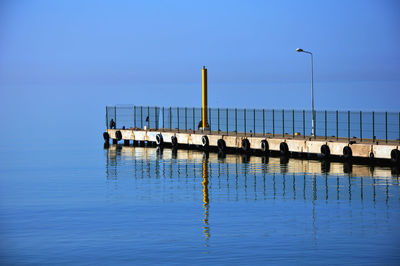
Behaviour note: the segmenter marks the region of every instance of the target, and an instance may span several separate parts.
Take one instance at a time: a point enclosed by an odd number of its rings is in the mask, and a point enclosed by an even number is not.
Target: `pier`
[[[239,152],[247,154],[276,155],[287,157],[301,157],[305,156],[318,157],[325,159],[341,159],[345,161],[358,160],[363,159],[367,162],[373,162],[386,161],[398,165],[398,157],[395,157],[400,145],[397,141],[384,141],[368,139],[351,139],[351,141],[342,138],[306,137],[301,137],[297,136],[293,137],[286,136],[280,137],[269,135],[236,133],[232,135],[221,132],[212,131],[206,132],[201,130],[195,131],[162,130],[150,129],[128,128],[130,129],[108,129],[105,133],[105,140],[111,139],[116,143],[122,140],[125,145],[154,145],[176,148],[182,148],[189,149],[193,148],[208,151],[217,151],[221,153]]]
[[[231,108],[207,108],[205,112],[203,108],[181,107],[165,107],[131,106],[106,106],[106,131],[102,134],[107,145],[110,141],[115,144],[121,141],[126,145],[154,145],[165,147],[192,149],[198,149],[223,153],[240,153],[289,157],[321,158],[327,160],[358,161],[368,164],[390,164],[400,166],[400,113],[388,112],[322,111],[315,111],[315,135],[307,134],[311,129],[312,112],[307,110],[245,109]],[[207,123],[202,122],[205,113],[207,114]]]
[[[288,158],[293,157],[321,158],[325,160],[360,161],[366,163],[390,164],[400,166],[400,112],[348,111],[289,110],[265,109],[213,108],[208,107],[207,92],[207,69],[203,66],[202,73],[202,108],[186,107],[159,107],[122,105],[106,107],[106,131],[102,134],[107,146],[111,139],[113,144],[123,141],[125,145],[155,145],[163,147],[198,149],[205,151],[215,151],[223,154],[233,152],[258,155],[276,155]]]

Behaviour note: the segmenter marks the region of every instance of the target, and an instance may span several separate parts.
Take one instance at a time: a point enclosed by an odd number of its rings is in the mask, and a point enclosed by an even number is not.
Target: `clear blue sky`
[[[3,119],[18,128],[34,128],[33,121],[39,120],[53,126],[87,125],[104,128],[104,105],[123,103],[174,106],[201,106],[201,66],[206,65],[209,71],[209,101],[212,106],[310,109],[311,104],[310,87],[310,62],[308,54],[295,53],[297,47],[314,52],[315,95],[317,109],[386,110],[399,112],[400,86],[400,1],[148,1],[0,1],[0,85]]]

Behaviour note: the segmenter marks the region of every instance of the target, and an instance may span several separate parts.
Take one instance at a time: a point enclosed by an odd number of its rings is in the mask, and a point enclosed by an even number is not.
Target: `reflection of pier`
[[[281,162],[280,158],[256,157],[248,157],[240,155],[229,154],[220,159],[217,154],[211,153],[205,158],[202,152],[190,150],[182,150],[175,152],[170,149],[161,150],[154,148],[126,147],[113,145],[107,151],[107,166],[106,173],[108,179],[131,178],[144,180],[149,179],[163,179],[170,183],[170,193],[181,191],[203,191],[203,198],[205,211],[204,230],[208,227],[208,207],[209,201],[228,200],[232,201],[243,199],[263,200],[281,198],[287,199],[322,200],[357,200],[390,201],[391,186],[399,186],[398,176],[393,174],[391,168],[377,167],[373,168],[363,165],[348,165],[341,163],[332,163],[309,160],[291,159],[287,162]],[[196,193],[190,193],[194,200],[198,200]],[[200,178],[202,179],[202,188],[198,187]],[[204,171],[209,175],[206,180]]]
[[[231,154],[226,154],[224,158],[220,158],[217,153],[209,153],[208,157],[210,162],[222,162],[228,164],[247,163],[252,164],[264,164],[267,162],[265,169],[257,168],[250,168],[251,172],[281,173],[308,174],[319,174],[339,175],[362,176],[397,177],[398,173],[389,167],[373,167],[365,165],[361,165],[336,162],[330,162],[314,160],[291,159],[275,157],[267,157],[251,156]],[[108,157],[112,158],[118,155],[129,160],[133,157],[137,159],[152,160],[159,158],[159,153],[156,148],[148,148],[134,147],[118,145],[111,145],[108,150]],[[192,150],[179,150],[179,152],[169,149],[162,149],[162,156],[163,160],[169,160],[173,159],[180,160],[188,160],[192,163],[201,163],[203,158],[203,152]],[[279,165],[287,159],[287,163],[283,164],[281,168]]]

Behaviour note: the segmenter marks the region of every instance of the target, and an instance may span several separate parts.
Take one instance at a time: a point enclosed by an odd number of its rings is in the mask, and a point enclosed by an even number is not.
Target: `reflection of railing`
[[[278,136],[286,136],[302,138],[310,134],[311,128],[312,112],[304,110],[284,110],[248,109],[208,108],[208,117],[209,131],[218,132],[225,134],[235,134],[239,133]],[[400,140],[400,113],[390,112],[322,111],[315,111],[316,131],[315,136],[335,138],[352,138],[367,139]],[[116,128],[148,128],[160,130],[168,130],[189,131],[198,130],[202,114],[202,108],[174,107],[122,106],[108,106],[106,110],[106,127],[109,128],[111,120],[116,123]]]
[[[393,189],[398,191],[399,187],[398,175],[393,177],[390,168],[373,168],[337,163],[332,163],[331,167],[324,162],[291,159],[286,163],[277,158],[248,157],[237,155],[228,155],[222,159],[209,154],[205,162],[203,158],[207,155],[197,151],[186,150],[175,153],[168,149],[164,151],[159,149],[112,146],[107,150],[107,179],[117,179],[121,176],[143,180],[155,178],[170,182],[171,187],[175,184],[177,190],[189,191],[187,190],[203,191],[203,197],[207,202],[207,220],[208,218],[208,202],[221,200],[260,199],[277,199],[275,198],[314,200],[322,199],[327,200],[338,200],[371,199],[375,202],[379,200],[389,201]],[[342,172],[332,174],[333,165],[342,165]],[[204,195],[205,187],[204,170],[208,173],[207,193]],[[319,165],[319,167],[306,168],[303,164]],[[305,172],[304,168],[316,170],[313,172]],[[366,173],[367,168],[370,174],[357,175],[356,173]],[[207,169],[203,166],[207,161]],[[202,184],[199,188],[200,180],[202,180]],[[124,166],[118,167],[122,162]],[[192,193],[194,197],[196,193]]]

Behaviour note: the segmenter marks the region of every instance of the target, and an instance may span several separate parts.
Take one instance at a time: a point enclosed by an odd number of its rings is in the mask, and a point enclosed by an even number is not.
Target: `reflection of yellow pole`
[[[203,199],[204,205],[208,205],[209,201],[208,186],[209,181],[208,180],[208,165],[206,160],[203,160],[202,167],[203,183],[202,181],[203,189]]]
[[[204,221],[203,231],[205,235],[206,240],[208,240],[210,236],[210,232],[208,223],[209,207],[209,202],[208,183],[209,183],[208,178],[208,163],[207,159],[203,159],[202,168],[203,183],[202,181],[203,189],[203,199],[204,205],[203,203],[204,211],[204,216],[203,223]]]
[[[202,71],[202,125],[203,129],[207,128],[208,123],[207,118],[207,70],[204,65]]]

